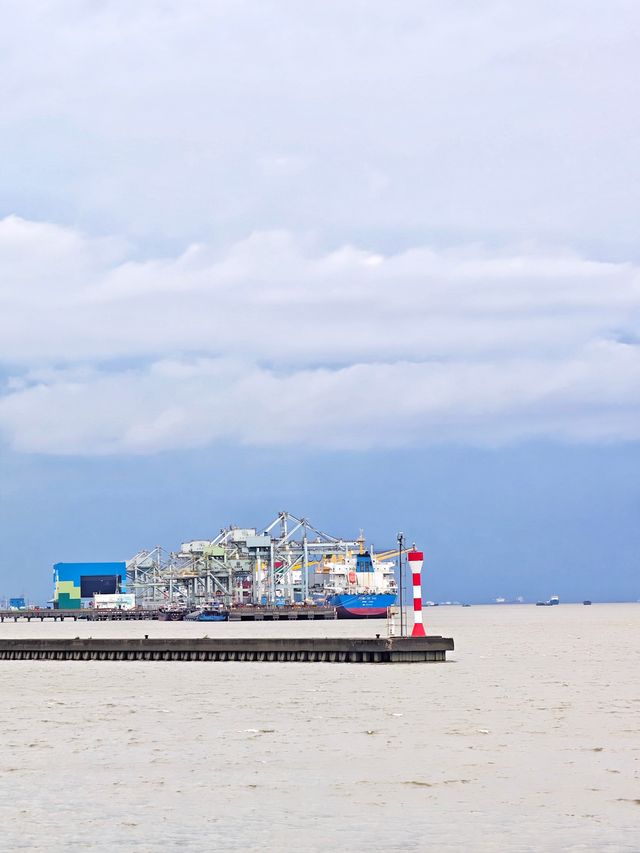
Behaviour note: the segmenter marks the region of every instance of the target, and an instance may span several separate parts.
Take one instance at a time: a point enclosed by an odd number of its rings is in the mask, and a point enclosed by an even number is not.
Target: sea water
[[[521,605],[426,608],[427,632],[455,637],[456,649],[445,664],[382,664],[0,661],[0,850],[94,850],[489,851],[639,851],[640,834],[640,605],[561,605],[552,609]],[[386,629],[384,620],[296,623],[3,623],[0,633],[3,637],[149,636],[371,636]]]

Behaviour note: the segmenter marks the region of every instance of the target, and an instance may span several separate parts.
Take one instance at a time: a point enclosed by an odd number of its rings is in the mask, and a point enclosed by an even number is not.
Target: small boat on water
[[[187,611],[183,608],[170,607],[168,608],[160,608],[157,612],[158,621],[182,621],[185,617]]]
[[[198,610],[186,614],[184,618],[188,621],[211,622],[223,622],[228,620],[229,615],[229,611],[221,607],[213,605],[215,606],[205,606]]]
[[[537,601],[535,606],[554,606],[559,605],[559,597],[555,595],[550,597],[550,599],[546,601]]]
[[[584,600],[583,603],[583,605],[590,605],[592,604],[591,600]]]

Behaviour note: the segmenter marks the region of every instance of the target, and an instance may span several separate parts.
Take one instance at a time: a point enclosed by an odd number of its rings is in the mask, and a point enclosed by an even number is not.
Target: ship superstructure
[[[323,562],[319,571],[325,578],[324,589],[329,593],[337,594],[348,593],[397,593],[397,585],[395,571],[395,562],[391,560],[384,560],[365,551],[345,557],[338,557],[334,555],[329,559]]]
[[[394,561],[381,559],[372,555],[368,550],[340,559],[334,556],[323,563],[320,571],[327,578],[324,587],[327,602],[338,608],[338,615],[344,618],[369,618],[386,616],[387,608],[395,604],[397,593],[397,586]]]

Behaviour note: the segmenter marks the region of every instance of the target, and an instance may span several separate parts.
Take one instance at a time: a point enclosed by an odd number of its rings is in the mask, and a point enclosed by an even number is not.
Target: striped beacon
[[[421,572],[423,565],[424,556],[423,552],[414,549],[408,553],[408,558],[412,573],[413,581],[414,623],[411,636],[418,637],[422,637],[426,636],[423,624],[422,599],[421,588]]]

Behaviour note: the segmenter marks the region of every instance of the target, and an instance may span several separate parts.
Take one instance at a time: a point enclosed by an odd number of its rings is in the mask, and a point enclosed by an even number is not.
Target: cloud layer
[[[503,0],[322,2],[195,0],[74,2],[70,0],[4,4],[0,12],[0,47],[4,107],[0,113],[0,211],[76,224],[92,232],[126,234],[155,246],[170,240],[174,247],[201,239],[222,245],[252,231],[296,227],[317,230],[331,242],[381,243],[386,249],[422,243],[458,244],[471,238],[500,243],[533,237],[634,253],[640,207],[637,144],[640,133],[637,44],[640,16],[637,0],[522,0],[511,4]]]
[[[14,450],[56,453],[143,453],[229,441],[250,444],[361,448],[453,441],[492,443],[535,437],[585,441],[640,439],[640,275],[633,264],[596,262],[571,253],[516,246],[498,253],[474,244],[451,250],[418,247],[388,256],[346,246],[327,252],[289,231],[255,233],[223,250],[198,243],[177,256],[135,260],[125,244],[89,238],[74,230],[8,217],[0,223],[0,361],[9,366],[0,398],[0,430]]]
[[[55,453],[146,453],[218,442],[359,448],[452,441],[494,443],[533,437],[583,441],[638,440],[640,305],[636,224],[640,218],[638,51],[640,9],[636,0],[544,0],[370,1],[366,3],[217,0],[108,0],[94,5],[69,0],[37,0],[0,9],[0,359],[0,438],[18,451]]]

